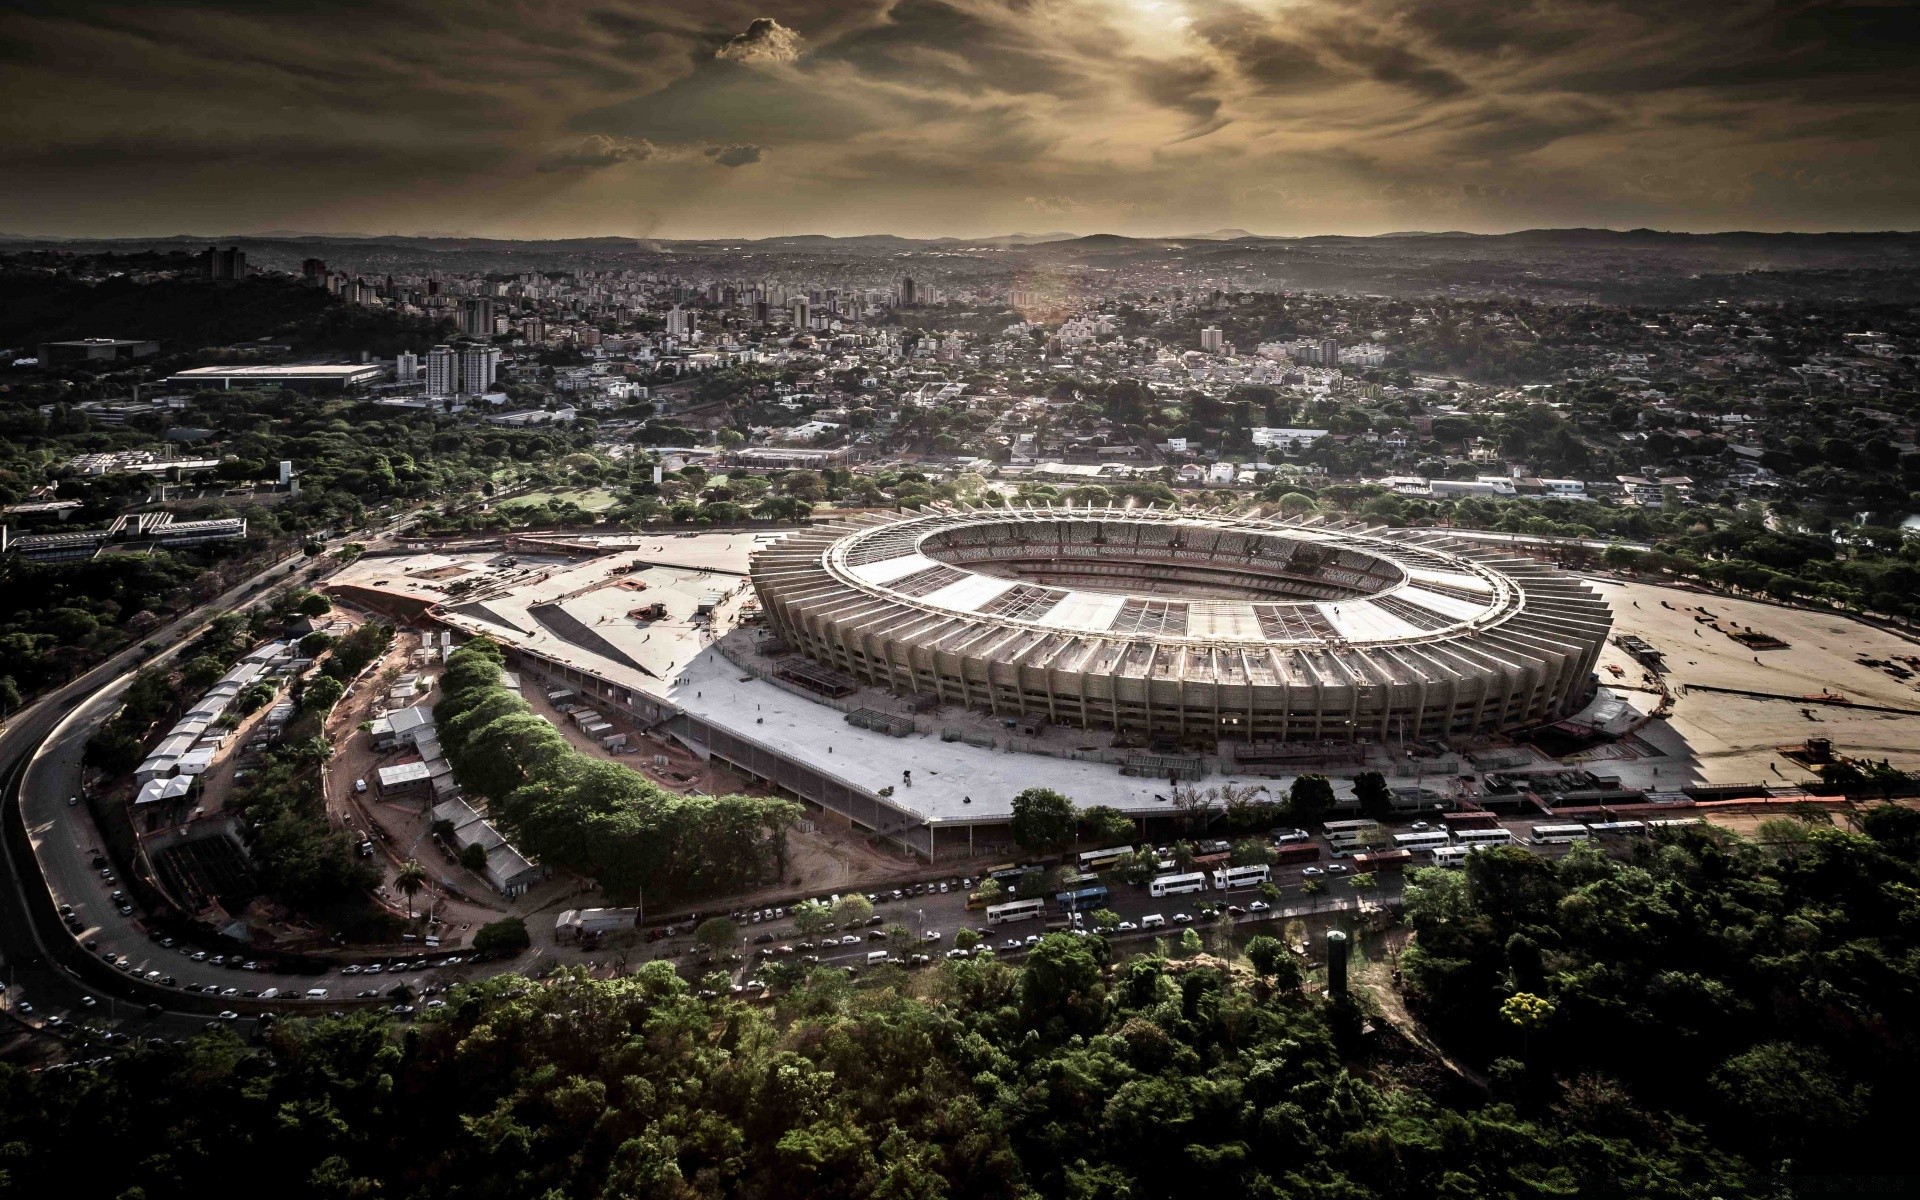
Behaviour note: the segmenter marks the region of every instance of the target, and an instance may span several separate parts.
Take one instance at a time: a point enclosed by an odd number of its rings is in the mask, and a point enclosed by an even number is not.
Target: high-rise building
[[[804,331],[810,327],[810,302],[806,296],[797,296],[790,302],[789,309],[790,321],[795,330]]]
[[[1322,339],[1320,346],[1320,362],[1322,366],[1333,367],[1339,365],[1339,345],[1338,340],[1330,337]]]
[[[914,307],[918,301],[916,286],[914,280],[910,277],[903,277],[900,282],[898,292],[898,304],[903,307]]]
[[[439,397],[453,396],[460,393],[460,357],[450,345],[436,345],[429,350],[426,359],[426,390],[428,395]]]
[[[206,278],[220,281],[232,281],[244,279],[247,274],[246,254],[239,247],[225,249],[210,247],[201,257],[206,268]]]
[[[499,348],[491,345],[468,344],[461,346],[459,354],[460,382],[460,394],[481,395],[488,391],[493,385],[501,355]]]
[[[1211,354],[1220,354],[1224,345],[1222,331],[1217,327],[1207,327],[1202,329],[1200,336],[1201,349],[1205,352]]]
[[[693,336],[696,326],[695,314],[682,308],[679,304],[674,304],[666,315],[666,334],[671,337],[682,338],[689,338]]]
[[[460,322],[461,332],[467,337],[489,341],[495,333],[495,303],[491,297],[468,297],[462,301]]]
[[[317,287],[325,286],[326,277],[328,273],[325,261],[318,258],[305,258],[302,263],[302,274],[303,280],[308,286]]]
[[[420,361],[418,356],[413,351],[401,351],[396,355],[395,368],[395,376],[396,380],[403,383],[412,381],[418,377]]]

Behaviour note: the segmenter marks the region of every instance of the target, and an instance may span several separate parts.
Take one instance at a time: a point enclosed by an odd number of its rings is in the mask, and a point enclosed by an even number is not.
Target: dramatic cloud
[[[625,163],[645,161],[659,156],[659,148],[644,139],[625,139],[596,134],[587,136],[542,158],[534,168],[541,172],[593,171]]]
[[[803,41],[799,34],[771,18],[762,17],[754,20],[745,32],[731,38],[716,51],[716,57],[744,63],[791,63],[799,58],[803,47]]]
[[[660,236],[891,231],[914,235],[1006,233],[1043,213],[1080,232],[1180,233],[1225,226],[1288,233],[1577,225],[1798,229],[1912,227],[1920,205],[1920,84],[1911,5],[1887,0],[1732,0],[1683,6],[1640,0],[706,0],[283,0],[269,7],[226,0],[20,0],[0,7],[0,55],[8,103],[0,106],[0,231],[81,234],[458,228],[518,237],[645,231]]]

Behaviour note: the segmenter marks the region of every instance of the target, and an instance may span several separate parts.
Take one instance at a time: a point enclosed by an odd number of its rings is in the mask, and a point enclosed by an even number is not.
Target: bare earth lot
[[[1841,616],[1641,584],[1593,580],[1614,609],[1616,633],[1635,633],[1666,654],[1668,680],[1677,694],[1670,727],[1686,744],[1684,760],[1693,778],[1716,784],[1805,778],[1808,772],[1782,759],[1774,747],[1816,737],[1831,738],[1837,751],[1858,757],[1883,758],[1906,770],[1920,769],[1920,716],[1856,711],[1838,706],[1758,699],[1690,689],[1700,684],[1796,697],[1825,692],[1838,693],[1857,703],[1920,710],[1920,689],[1880,668],[1859,664],[1859,656],[1885,660],[1920,653],[1920,646],[1895,634]],[[1601,658],[1602,683],[1638,683],[1643,671],[1611,644]],[[1753,650],[1722,632],[1749,627],[1788,643],[1787,649]],[[1651,742],[1666,743],[1657,724],[1646,735]],[[1626,679],[1614,677],[1607,664],[1623,666]],[[1694,618],[1710,613],[1720,629]],[[1634,703],[1651,707],[1652,697],[1639,695]]]

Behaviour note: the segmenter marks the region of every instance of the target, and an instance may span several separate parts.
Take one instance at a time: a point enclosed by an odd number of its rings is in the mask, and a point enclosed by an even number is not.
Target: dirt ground
[[[1895,767],[1920,770],[1920,670],[1903,680],[1883,667],[1862,665],[1860,657],[1874,658],[1911,671],[1897,659],[1920,654],[1920,643],[1841,615],[1725,598],[1673,588],[1595,578],[1599,591],[1614,609],[1615,633],[1635,633],[1666,654],[1667,680],[1677,693],[1671,721],[1699,780],[1714,783],[1784,782],[1806,779],[1811,773],[1784,760],[1775,746],[1828,737],[1841,754],[1889,760]],[[1694,684],[1797,697],[1827,692],[1840,694],[1859,704],[1911,709],[1914,715],[1867,712],[1843,707],[1691,690]],[[1601,680],[1609,685],[1637,685],[1645,672],[1610,643],[1601,657]],[[1751,629],[1789,643],[1784,649],[1752,649],[1729,635]],[[1615,676],[1608,667],[1621,666],[1624,676]]]

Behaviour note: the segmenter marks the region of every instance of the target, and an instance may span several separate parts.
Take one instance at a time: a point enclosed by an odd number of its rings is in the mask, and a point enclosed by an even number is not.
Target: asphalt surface
[[[139,926],[108,906],[107,889],[99,887],[84,851],[100,843],[84,806],[68,807],[67,797],[78,794],[78,756],[93,725],[112,712],[111,704],[141,665],[166,661],[216,616],[240,606],[272,585],[292,580],[306,558],[298,554],[276,562],[140,642],[125,649],[14,715],[0,734],[0,848],[8,877],[0,886],[0,964],[4,964],[6,1013],[41,1028],[49,1016],[114,1024],[137,1017],[143,1033],[174,1037],[199,1029],[224,1006],[217,998],[152,988],[128,978],[89,954],[61,924],[55,908],[58,903],[87,904],[88,935],[128,948],[154,949]],[[31,850],[35,842],[47,848],[52,877],[43,876]],[[148,1003],[162,1003],[162,1015],[146,1017]],[[51,737],[47,754],[35,753]]]
[[[863,968],[873,952],[923,953],[937,959],[952,949],[959,930],[972,929],[1001,956],[1022,953],[1042,934],[1068,927],[1067,919],[1050,897],[1042,918],[990,926],[984,911],[967,910],[968,877],[942,875],[922,885],[923,892],[893,898],[894,887],[863,894],[878,900],[872,907],[879,924],[837,929],[828,934],[802,935],[785,905],[783,916],[766,909],[703,914],[733,916],[742,934],[741,963],[704,966],[705,952],[692,943],[693,919],[675,925],[676,935],[643,946],[642,957],[670,960],[691,976],[723,967],[736,984],[753,979],[759,965],[772,959]],[[1202,908],[1235,905],[1245,911],[1231,916],[1236,932],[1258,924],[1357,909],[1361,902],[1398,905],[1402,878],[1394,873],[1380,877],[1378,887],[1356,891],[1342,874],[1321,876],[1322,892],[1307,894],[1301,864],[1274,868],[1272,880],[1281,892],[1278,900],[1266,901],[1254,887],[1225,893],[1210,887],[1204,892],[1153,898],[1147,888],[1102,879],[1110,894],[1102,906],[1135,927],[1115,934],[1122,942],[1176,936],[1190,923],[1204,933],[1219,927]],[[903,951],[886,938],[887,931],[898,924],[918,941]],[[1160,915],[1166,923],[1158,928],[1142,926],[1142,917]],[[1324,856],[1319,869],[1337,860]]]

